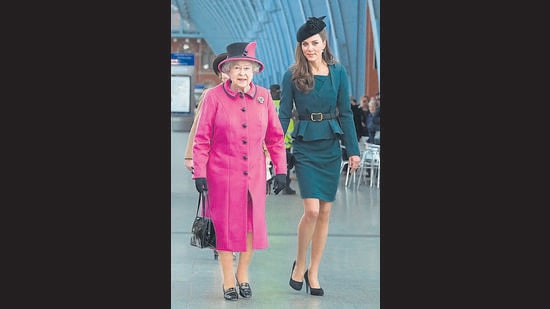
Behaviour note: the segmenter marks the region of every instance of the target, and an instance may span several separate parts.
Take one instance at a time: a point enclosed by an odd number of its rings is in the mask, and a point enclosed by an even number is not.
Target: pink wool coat
[[[250,90],[243,94],[230,89],[231,79],[210,89],[204,97],[193,145],[193,159],[194,171],[193,178],[206,178],[210,205],[210,213],[216,232],[216,249],[237,252],[246,252],[246,247],[248,216],[251,216],[253,225],[253,249],[264,249],[268,247],[267,225],[265,213],[266,197],[266,156],[263,150],[264,141],[274,166],[275,174],[286,174],[286,154],[282,127],[268,89],[251,84]],[[252,213],[248,213],[248,192],[250,192]]]

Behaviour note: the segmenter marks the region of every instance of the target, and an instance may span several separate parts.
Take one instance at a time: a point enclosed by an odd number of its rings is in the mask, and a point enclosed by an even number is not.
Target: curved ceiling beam
[[[265,70],[254,78],[255,83],[264,87],[281,82],[284,72],[293,62],[296,45],[296,30],[311,16],[326,16],[327,28],[330,34],[330,45],[337,59],[346,67],[350,80],[350,94],[359,98],[364,92],[366,45],[366,28],[367,0],[324,0],[231,0],[170,0],[179,6],[179,10],[187,12],[184,14],[216,55],[223,52],[228,44],[239,41],[256,41],[258,45],[256,55],[265,65]],[[373,0],[378,21],[379,26],[379,0]]]

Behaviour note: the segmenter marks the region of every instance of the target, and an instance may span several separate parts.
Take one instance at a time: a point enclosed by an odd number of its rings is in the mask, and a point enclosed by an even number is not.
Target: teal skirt
[[[302,198],[316,198],[325,201],[334,201],[338,187],[340,175],[341,151],[339,139],[337,138],[322,140],[304,141],[299,137],[293,141],[293,153],[296,159],[295,168],[297,180],[299,185],[300,193]]]

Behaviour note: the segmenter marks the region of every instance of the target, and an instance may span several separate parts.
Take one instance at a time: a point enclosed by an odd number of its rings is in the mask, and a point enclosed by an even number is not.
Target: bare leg
[[[303,200],[304,208],[304,212],[298,225],[298,241],[297,248],[296,265],[292,275],[292,279],[301,282],[306,269],[306,258],[308,246],[312,239],[319,213],[319,199],[307,198]]]
[[[224,251],[218,250],[218,260],[221,268],[223,279],[223,288],[226,290],[232,287],[236,287],[235,278],[233,267],[233,256],[231,251]]]
[[[254,251],[253,253],[252,244],[252,237],[253,237],[251,232],[247,232],[247,251],[245,252],[240,252],[239,257],[237,269],[237,274],[236,272],[238,282],[241,283],[245,282],[249,282],[248,273],[248,267],[252,258]]]
[[[320,201],[320,209],[315,226],[315,229],[312,236],[311,249],[311,256],[308,275],[310,284],[312,288],[320,288],[318,277],[318,272],[320,263],[326,243],[328,235],[329,221],[332,202]]]

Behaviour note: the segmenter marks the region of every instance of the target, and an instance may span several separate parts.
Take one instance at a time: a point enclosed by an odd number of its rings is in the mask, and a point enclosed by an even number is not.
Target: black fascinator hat
[[[314,17],[309,17],[306,23],[301,26],[298,30],[296,36],[297,42],[301,42],[309,37],[314,35],[322,31],[326,26],[325,22],[323,22],[323,19],[327,16],[322,16],[318,18]]]

